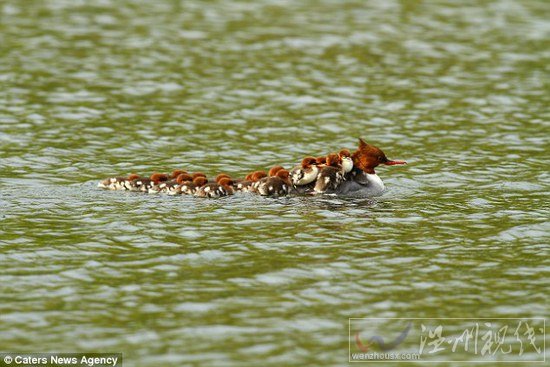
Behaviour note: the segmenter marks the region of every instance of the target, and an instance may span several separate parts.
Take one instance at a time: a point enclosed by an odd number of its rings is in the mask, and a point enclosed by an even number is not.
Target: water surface
[[[550,10],[546,1],[465,1],[458,4],[439,1],[125,1],[4,1],[0,6],[0,294],[0,348],[5,351],[119,351],[129,366],[291,366],[340,366],[348,364],[348,317],[545,317],[549,311],[549,99],[548,84]],[[99,191],[96,182],[108,176],[183,168],[213,175],[223,171],[238,176],[279,163],[291,166],[307,154],[318,155],[344,148],[354,149],[360,136],[383,149],[390,158],[407,160],[410,165],[377,169],[389,189],[383,197],[372,199],[322,197],[269,199],[244,195],[215,200]]]

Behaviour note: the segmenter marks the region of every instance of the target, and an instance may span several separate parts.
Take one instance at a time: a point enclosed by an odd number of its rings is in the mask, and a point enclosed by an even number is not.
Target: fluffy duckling
[[[112,190],[130,190],[130,182],[135,179],[139,178],[140,176],[136,174],[131,174],[127,177],[115,177],[109,178],[98,183],[98,187],[100,188]]]
[[[290,172],[290,180],[294,186],[301,186],[309,184],[315,181],[319,172],[318,163],[315,157],[305,157],[302,161],[300,166],[293,168]]]
[[[223,178],[227,178],[231,179],[232,178],[228,175],[224,173],[221,173],[216,176],[215,181],[216,183],[220,183],[218,182]]]
[[[264,171],[256,171],[254,172],[253,172],[250,178],[252,182],[256,182],[265,177],[267,177],[267,173]]]
[[[256,192],[256,189],[258,185],[258,182],[263,179],[268,177],[268,174],[264,171],[256,171],[251,174],[250,179],[252,182],[251,186],[249,187],[249,191],[252,192]]]
[[[172,176],[179,174],[173,179],[165,182],[161,182],[158,186],[159,190],[163,193],[167,193],[170,195],[174,195],[181,194],[179,187],[181,186],[182,182],[187,181],[191,182],[192,178],[187,172],[180,170],[174,170]]]
[[[315,193],[325,193],[326,191],[333,190],[337,189],[340,184],[344,181],[344,174],[340,159],[338,155],[334,154],[329,154],[326,158],[326,166],[322,168],[317,179],[314,189]]]
[[[263,196],[283,196],[289,194],[292,188],[292,184],[290,179],[290,175],[288,171],[284,169],[281,169],[276,172],[275,176],[267,177],[263,178],[256,183],[257,184],[255,190],[258,193]]]
[[[234,186],[236,191],[243,192],[248,192],[252,184],[252,180],[251,179],[252,173],[250,173],[246,175],[244,179],[242,179],[234,180]]]
[[[163,183],[167,182],[169,179],[168,175],[160,173],[153,173],[150,178],[150,181],[148,186],[147,187],[147,192],[150,193],[156,193],[160,192],[162,188],[159,186]]]
[[[151,179],[146,177],[137,177],[132,180],[129,181],[128,186],[130,191],[136,191],[147,192],[152,183]]]
[[[245,181],[244,181],[238,184],[238,189],[239,187],[241,191],[246,192],[255,192],[256,186],[257,188],[257,183],[262,179],[268,177],[268,174],[264,171],[256,171],[246,176]]]
[[[262,175],[257,177],[253,177],[254,181],[252,185],[251,191],[254,192],[258,192],[259,185],[265,183],[268,178],[272,177],[276,177],[277,173],[285,168],[279,165],[275,165],[268,171],[267,176],[263,177],[263,173]],[[257,179],[259,177],[261,177],[262,178]]]
[[[178,195],[182,194],[182,187],[185,183],[186,184],[194,182],[192,176],[187,173],[183,173],[179,175],[178,175],[176,179],[174,185],[172,182],[166,187],[166,191],[169,195],[173,196],[174,195]]]
[[[203,176],[199,176],[190,181],[183,181],[179,188],[179,193],[189,195],[194,195],[199,188],[207,184],[208,180],[204,177]]]
[[[208,183],[198,188],[195,193],[195,196],[202,197],[213,198],[217,198],[235,194],[232,186],[233,182],[230,178],[226,177],[221,177],[218,183]]]
[[[142,178],[137,174],[130,174],[124,182],[124,186],[126,190],[133,191],[138,191],[138,189],[135,183]]]
[[[277,172],[281,170],[284,170],[284,167],[280,165],[275,165],[268,171],[268,175],[269,177],[273,177],[276,176]]]
[[[340,159],[343,172],[344,175],[352,171],[354,166],[352,157],[350,151],[346,149],[342,149],[339,153],[338,155]]]
[[[176,169],[174,170],[173,170],[170,176],[171,179],[176,180],[179,175],[184,174],[188,174],[188,172],[184,170]]]
[[[202,177],[207,178],[206,174],[205,174],[201,172],[196,172],[191,175],[193,178],[194,179],[198,177]]]
[[[326,164],[326,156],[320,156],[316,158],[317,165],[320,167],[324,167]]]

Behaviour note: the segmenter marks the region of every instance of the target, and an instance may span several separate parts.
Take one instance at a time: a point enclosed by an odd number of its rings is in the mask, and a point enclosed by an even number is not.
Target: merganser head
[[[271,176],[276,176],[277,172],[281,170],[285,170],[283,169],[285,168],[279,165],[275,165],[269,170],[268,175],[268,176],[273,177]]]
[[[251,181],[255,182],[260,180],[261,179],[265,177],[267,177],[267,175],[265,171],[257,171],[253,173],[251,177]]]
[[[186,173],[183,173],[176,177],[176,182],[181,185],[182,184],[185,182],[191,182],[193,181],[193,177],[190,175]]]
[[[230,176],[224,173],[223,173],[216,175],[215,181],[218,183],[220,183],[220,180],[224,178],[229,178],[230,180]]]
[[[306,169],[313,165],[317,165],[317,161],[315,157],[308,156],[303,159],[301,164],[302,168]]]
[[[328,154],[326,158],[326,165],[329,166],[335,167],[339,167],[340,163],[340,159],[338,155],[334,154]]]
[[[385,155],[383,151],[376,147],[365,142],[360,138],[359,141],[359,148],[352,156],[354,166],[358,167],[365,172],[371,174],[375,174],[374,168],[381,164],[390,165],[395,165],[406,164],[406,161],[389,160]]]
[[[160,182],[168,181],[168,177],[166,174],[158,173],[153,173],[150,178],[155,184],[158,184]]]
[[[250,174],[246,175],[244,180],[247,181],[252,181],[252,177],[253,173],[248,173]]]

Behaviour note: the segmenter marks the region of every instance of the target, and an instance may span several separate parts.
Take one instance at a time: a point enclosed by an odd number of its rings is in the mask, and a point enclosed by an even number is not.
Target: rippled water
[[[129,366],[205,365],[228,366],[347,365],[349,317],[545,317],[549,311],[549,137],[548,48],[550,10],[546,1],[431,2],[413,1],[85,1],[69,0],[29,1],[4,0],[0,5],[0,235],[0,349],[7,351],[122,351]],[[238,175],[278,163],[293,164],[306,154],[322,154],[345,147],[354,149],[360,136],[383,149],[390,158],[407,160],[410,165],[377,169],[389,189],[381,199],[357,199],[328,197],[268,199],[244,195],[215,200],[100,191],[95,186],[100,178],[133,172],[144,173],[180,168]]]

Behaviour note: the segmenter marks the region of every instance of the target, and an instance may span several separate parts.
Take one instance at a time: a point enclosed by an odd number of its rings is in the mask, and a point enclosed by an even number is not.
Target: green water
[[[348,317],[546,317],[549,312],[549,122],[550,8],[547,1],[152,1],[2,0],[0,8],[0,351],[108,351],[124,353],[125,366],[343,366],[348,364]],[[383,149],[389,158],[407,160],[409,165],[377,169],[389,190],[379,199],[357,199],[328,197],[267,199],[247,194],[215,200],[102,191],[96,189],[97,180],[130,172],[147,173],[178,168],[215,174],[223,171],[238,176],[279,163],[291,166],[307,154],[320,155],[346,147],[354,150],[359,136]]]

